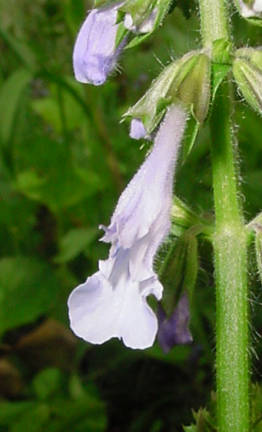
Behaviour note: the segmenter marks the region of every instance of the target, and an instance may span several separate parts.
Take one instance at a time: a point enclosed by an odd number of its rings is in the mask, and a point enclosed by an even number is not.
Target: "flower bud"
[[[262,0],[235,0],[236,4],[237,7],[241,15],[245,18],[247,18],[254,23],[261,25],[261,24],[257,18],[262,18]]]
[[[233,72],[234,76],[239,88],[247,102],[251,105],[252,108],[262,114],[262,49],[260,48],[256,49],[252,48],[244,48],[236,51],[236,57],[233,63]]]
[[[180,298],[171,316],[168,318],[160,305],[158,312],[159,328],[157,337],[158,341],[164,352],[168,352],[174,345],[181,344],[190,344],[193,340],[189,327],[190,317],[189,304],[188,297],[185,292]]]
[[[130,30],[137,33],[150,33],[161,23],[168,11],[172,0],[128,0],[123,3],[120,10],[125,13],[124,22],[125,27]]]
[[[170,104],[180,102],[185,109],[192,114],[198,122],[203,122],[207,114],[209,105],[210,95],[210,60],[207,54],[199,51],[195,51],[187,54],[180,59],[173,62],[165,68],[159,76],[153,82],[151,86],[144,96],[132,107],[124,114],[124,118],[129,117],[135,119],[136,129],[139,125],[142,130],[141,122],[144,127],[144,137],[150,136],[150,135],[158,125]],[[131,136],[135,138],[137,134],[132,133],[135,128],[133,119],[131,126]]]

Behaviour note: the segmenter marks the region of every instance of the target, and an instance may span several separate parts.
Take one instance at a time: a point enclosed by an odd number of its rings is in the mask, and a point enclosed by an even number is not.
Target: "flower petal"
[[[139,140],[139,139],[144,138],[146,137],[147,133],[142,121],[138,119],[134,119],[131,121],[130,136],[131,138]]]
[[[99,9],[95,9],[90,12],[83,24],[78,34],[74,48],[73,57],[73,66],[76,79],[83,83],[91,83],[95,85],[101,85],[106,81],[107,77],[114,68],[121,50],[123,46],[121,44],[117,49],[115,45],[118,26],[116,23],[117,17],[117,5]]]
[[[154,313],[148,305],[144,297],[140,295],[139,291],[133,287],[130,287],[124,308],[122,312],[122,319],[120,324],[121,328],[121,337],[125,345],[134,349],[144,349],[153,345],[156,335],[158,327],[157,319]]]
[[[107,280],[103,276],[101,272],[97,272],[84,283],[78,286],[71,294],[68,301],[70,325],[76,335],[91,343],[101,344],[113,337],[117,337],[116,325],[117,311],[115,308],[115,304],[112,300],[113,294],[112,289],[108,284]]]
[[[135,240],[142,237],[148,233],[151,228],[153,223],[157,221],[156,231],[162,232],[162,241],[170,227],[169,223],[172,198],[173,174],[181,139],[183,135],[187,115],[181,107],[177,106],[172,106],[168,111],[165,117],[156,136],[153,148],[149,155],[120,197],[109,226],[104,237],[104,241],[109,242],[113,242],[118,241],[122,247],[127,248],[131,246]]]
[[[151,293],[156,289],[156,282],[154,277],[149,281],[146,294],[139,280],[135,281],[130,278],[128,266],[128,251],[119,251],[115,258],[100,263],[100,271],[95,274],[91,277],[83,284],[79,285],[71,294],[68,301],[70,322],[71,327],[75,334],[87,341],[92,343],[100,344],[114,337],[122,339],[126,346],[133,348],[142,349],[146,348],[152,345],[156,335],[158,325],[156,316],[146,302],[146,296]]]

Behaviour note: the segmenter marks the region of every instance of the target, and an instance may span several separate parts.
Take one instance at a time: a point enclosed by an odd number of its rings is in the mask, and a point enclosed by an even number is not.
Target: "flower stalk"
[[[232,123],[232,114],[233,104],[230,79],[227,78],[218,90],[211,117],[211,153],[213,177],[213,185],[216,223],[213,241],[215,260],[216,292],[216,370],[217,392],[217,419],[219,432],[249,432],[249,402],[248,343],[248,306],[247,283],[247,237],[239,198],[236,166],[236,154],[235,141]],[[200,7],[203,44],[212,47],[214,41],[220,39],[230,40],[228,29],[228,14],[224,0],[200,0]]]

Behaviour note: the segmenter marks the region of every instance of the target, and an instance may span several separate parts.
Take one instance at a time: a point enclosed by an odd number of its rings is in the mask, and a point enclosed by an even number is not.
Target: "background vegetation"
[[[111,341],[102,346],[92,346],[76,339],[69,329],[66,301],[71,290],[97,269],[97,260],[106,257],[108,247],[98,241],[101,234],[98,230],[99,223],[107,224],[119,194],[140,164],[148,149],[148,144],[134,141],[128,137],[128,125],[119,123],[122,113],[141,96],[151,81],[170,60],[200,45],[198,12],[193,2],[183,1],[183,9],[176,7],[159,31],[142,45],[125,52],[121,59],[120,72],[114,74],[106,85],[97,88],[76,83],[73,77],[71,61],[73,42],[90,3],[83,0],[0,0],[1,25],[0,102],[0,236],[1,240],[0,263],[0,432],[57,432],[61,431],[88,432],[175,432],[192,422],[192,412],[209,403],[211,390],[214,386],[214,323],[215,317],[212,254],[210,246],[200,241],[199,254],[199,270],[191,325],[194,341],[191,346],[176,346],[166,355],[157,344],[144,352],[128,350],[119,341]],[[236,93],[236,125],[239,142],[245,214],[249,220],[262,209],[262,120],[244,104]],[[212,197],[209,152],[209,131],[207,125],[200,133],[194,148],[185,163],[179,165],[176,181],[176,194],[200,214],[212,216]],[[253,381],[261,381],[261,340],[262,322],[260,285],[254,273],[250,285],[253,366]],[[231,11],[237,45],[257,45],[261,39],[261,30],[247,24]],[[257,386],[256,391],[262,401],[261,391]],[[250,249],[251,264],[254,255]]]

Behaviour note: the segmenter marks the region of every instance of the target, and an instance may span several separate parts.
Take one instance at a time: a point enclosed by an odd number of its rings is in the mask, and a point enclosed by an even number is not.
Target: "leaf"
[[[30,199],[40,202],[46,205],[55,213],[67,207],[74,205],[98,191],[101,187],[102,183],[101,179],[88,163],[83,170],[76,162],[64,142],[59,142],[51,140],[46,137],[38,139],[33,143],[27,144],[27,151],[21,146],[16,149],[16,166],[17,178],[14,187]],[[26,169],[22,168],[27,165]]]
[[[4,41],[15,54],[20,61],[24,64],[24,66],[31,70],[34,70],[36,65],[34,53],[33,53],[28,44],[24,41],[19,40],[11,35],[10,32],[8,33],[2,28],[0,26],[0,35]]]
[[[55,394],[58,393],[62,386],[63,381],[63,377],[62,372],[58,369],[54,368],[50,368],[41,371],[40,373],[36,375],[33,381],[33,387],[37,396],[41,400],[47,400]]]
[[[17,257],[15,258],[4,258],[0,260],[0,333],[13,328],[33,321],[49,310],[56,300],[56,295],[58,288],[58,283],[56,278],[49,265],[34,258],[23,258]]]
[[[86,393],[86,396],[77,401],[57,400],[52,407],[52,421],[48,426],[48,432],[61,432],[73,430],[75,432],[104,432],[106,429],[106,420],[104,404],[98,399],[91,397]]]
[[[187,235],[187,252],[185,268],[185,272],[183,284],[184,288],[189,294],[190,304],[192,304],[194,296],[194,292],[198,274],[199,268],[198,247],[198,243],[197,236],[193,234],[194,235]]]
[[[46,429],[47,424],[50,414],[50,409],[47,405],[43,404],[37,404],[32,410],[28,411],[17,420],[10,428],[10,432],[41,432]]]
[[[192,425],[190,426],[185,426],[183,427],[184,431],[185,432],[197,432],[197,430],[196,426]]]
[[[216,94],[220,86],[227,75],[231,68],[231,66],[226,64],[218,64],[214,63],[212,67],[212,101],[214,101]]]
[[[1,114],[0,133],[0,138],[3,144],[6,144],[9,140],[12,134],[15,118],[22,95],[25,89],[28,85],[32,77],[31,73],[24,69],[19,69],[12,74],[4,83],[0,91],[0,110]]]
[[[41,116],[46,123],[50,124],[57,133],[61,133],[65,127],[68,132],[82,125],[84,121],[84,115],[82,106],[79,103],[74,96],[67,91],[62,91],[58,85],[53,85],[51,88],[51,97],[40,98],[32,101],[32,105],[35,112]],[[77,89],[77,86],[68,79],[68,83],[73,89]]]
[[[93,228],[88,229],[84,229],[78,228],[80,229],[73,229],[68,232],[61,240],[59,246],[60,250],[58,254],[55,258],[55,262],[60,263],[64,263],[69,261],[76,257],[80,253],[89,245],[91,244],[96,237],[97,233],[97,230]]]
[[[187,123],[187,125],[184,137],[182,148],[182,163],[184,163],[191,152],[193,148],[197,138],[200,127],[200,123],[191,115],[189,120]]]
[[[196,425],[186,426],[184,426],[184,432],[215,432],[217,428],[213,419],[210,414],[206,409],[200,408],[198,412],[193,412],[194,419],[196,423]]]
[[[262,399],[262,386],[257,383],[252,385],[251,390],[251,412],[252,428],[252,432],[261,432],[262,430],[262,417],[261,413]]]
[[[0,405],[0,425],[8,425],[18,418],[21,414],[23,414],[27,411],[31,410],[35,407],[35,403],[30,401],[31,402],[1,402]]]

